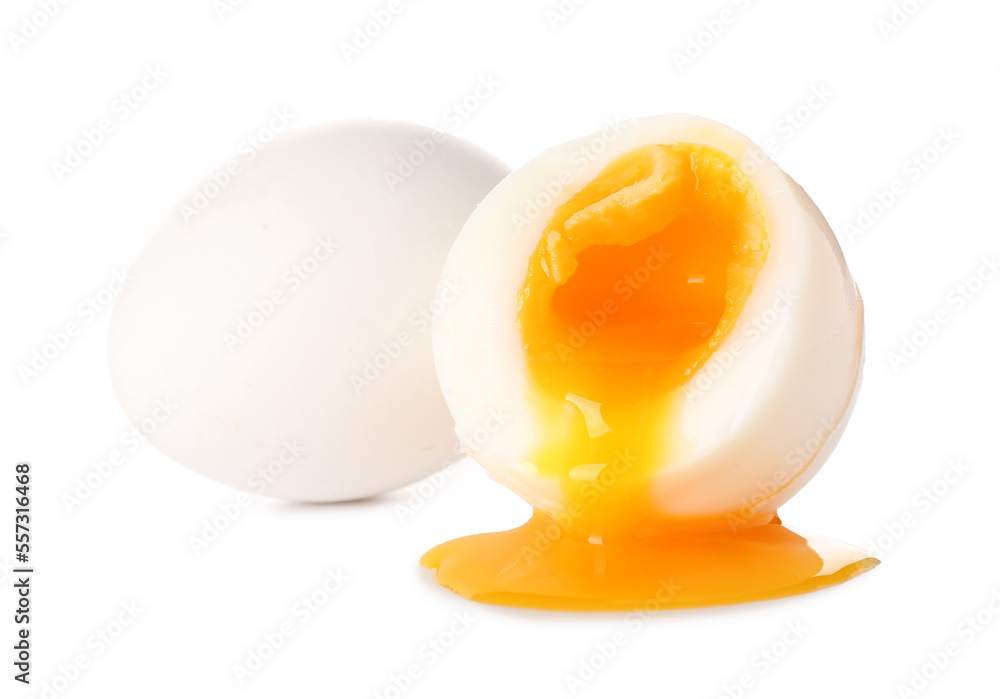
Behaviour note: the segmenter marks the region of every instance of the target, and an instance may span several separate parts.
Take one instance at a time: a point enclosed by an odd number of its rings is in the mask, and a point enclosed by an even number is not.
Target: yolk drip
[[[649,145],[627,153],[610,164],[599,176],[556,210],[529,261],[527,277],[520,294],[518,319],[543,442],[531,462],[541,473],[562,483],[567,499],[577,506],[577,528],[589,536],[610,536],[649,521],[656,511],[645,502],[649,477],[668,457],[670,430],[679,387],[693,374],[732,328],[768,251],[759,203],[748,180],[732,158],[712,148],[692,144]]]
[[[641,147],[619,157],[553,213],[532,255],[518,299],[518,318],[540,438],[530,461],[539,474],[561,485],[566,508],[560,513],[537,512],[528,523],[512,531],[466,537],[440,546],[425,554],[421,564],[435,569],[438,582],[469,598],[490,603],[558,609],[607,609],[687,607],[746,601],[794,594],[841,582],[878,564],[862,552],[827,540],[805,539],[783,527],[779,520],[735,531],[718,522],[682,522],[659,511],[651,497],[651,476],[671,461],[671,441],[683,386],[732,330],[769,251],[761,204],[748,178],[730,156],[704,145],[676,143]]]

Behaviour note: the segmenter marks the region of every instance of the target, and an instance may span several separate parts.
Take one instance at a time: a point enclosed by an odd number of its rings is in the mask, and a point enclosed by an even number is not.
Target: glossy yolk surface
[[[526,278],[518,299],[518,318],[540,438],[529,467],[561,485],[566,507],[558,513],[536,511],[530,522],[513,530],[462,538],[434,548],[421,559],[441,584],[471,599],[497,604],[556,609],[647,609],[712,605],[790,595],[841,582],[878,564],[861,551],[835,542],[804,538],[784,528],[776,517],[768,524],[738,529],[671,520],[651,502],[651,476],[670,463],[670,442],[683,385],[731,331],[768,253],[768,244],[760,202],[750,182],[729,156],[700,144],[646,145],[621,156],[554,212],[529,260]]]
[[[651,145],[626,153],[606,167],[599,176],[556,210],[530,259],[526,280],[520,295],[518,317],[542,440],[531,462],[542,474],[559,481],[576,512],[577,528],[589,536],[614,536],[612,529],[629,532],[654,514],[645,497],[650,475],[667,461],[679,389],[731,330],[768,251],[758,200],[748,180],[729,156],[707,146],[683,144]]]

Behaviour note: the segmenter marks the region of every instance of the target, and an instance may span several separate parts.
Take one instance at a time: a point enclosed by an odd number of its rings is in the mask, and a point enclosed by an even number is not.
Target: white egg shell
[[[338,501],[375,495],[413,482],[458,458],[452,426],[433,368],[429,322],[456,293],[435,294],[445,256],[461,226],[486,193],[508,173],[500,162],[471,144],[424,127],[394,122],[355,121],[293,131],[238,162],[239,170],[221,190],[210,181],[182,201],[149,240],[133,266],[112,317],[108,347],[111,378],[123,408],[134,425],[150,427],[148,439],[163,452],[194,471],[237,488],[300,501]]]
[[[856,395],[863,352],[862,302],[831,228],[803,190],[745,136],[715,121],[688,115],[640,118],[550,149],[514,172],[485,199],[459,235],[445,265],[443,279],[458,280],[467,291],[434,322],[436,367],[461,440],[467,451],[497,479],[536,507],[557,513],[565,505],[560,484],[539,476],[529,461],[540,440],[528,394],[526,362],[517,323],[517,294],[524,283],[528,260],[555,208],[596,177],[603,168],[621,154],[650,143],[692,142],[715,147],[743,165],[761,199],[771,251],[736,325],[712,357],[688,381],[680,395],[679,419],[663,436],[671,458],[654,473],[649,487],[664,513],[683,518],[719,518],[734,515],[748,523],[764,520],[804,485],[825,460],[841,434]],[[499,427],[491,416],[499,411],[508,418]]]

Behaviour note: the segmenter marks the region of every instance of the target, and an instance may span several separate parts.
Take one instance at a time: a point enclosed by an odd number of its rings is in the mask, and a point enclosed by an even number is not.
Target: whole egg
[[[291,131],[258,151],[237,159],[179,203],[142,249],[114,310],[108,344],[110,372],[117,395],[129,418],[139,426],[157,409],[168,417],[146,436],[161,451],[195,472],[241,489],[294,500],[337,501],[376,495],[412,482],[458,458],[452,425],[434,373],[430,337],[431,321],[465,293],[457,283],[436,288],[447,250],[474,207],[508,172],[498,160],[463,140],[420,126],[384,121],[355,121]]]

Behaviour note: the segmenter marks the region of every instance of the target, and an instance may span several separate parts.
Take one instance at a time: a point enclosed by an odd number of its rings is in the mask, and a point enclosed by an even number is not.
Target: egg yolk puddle
[[[554,212],[530,259],[518,302],[518,320],[541,440],[526,467],[561,485],[565,510],[553,515],[538,510],[528,523],[511,531],[465,537],[436,547],[421,559],[441,584],[473,600],[507,605],[560,609],[604,609],[688,607],[756,600],[795,594],[841,582],[878,564],[859,550],[827,540],[806,539],[783,527],[776,516],[766,524],[733,528],[724,520],[694,522],[672,519],[657,508],[651,494],[651,477],[670,460],[670,435],[676,427],[684,385],[732,330],[767,256],[768,242],[761,205],[749,180],[732,158],[708,146],[679,143],[641,147],[622,155]]]

